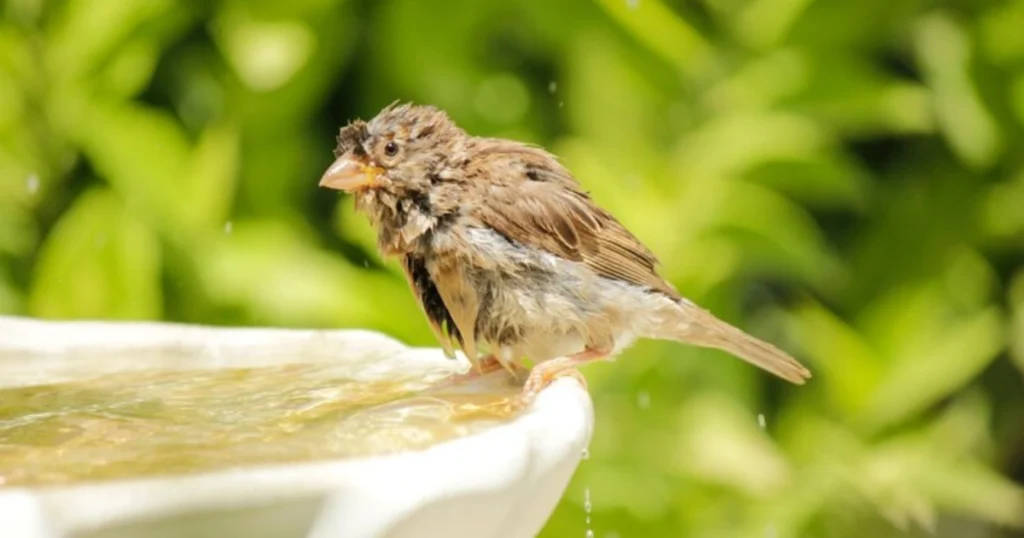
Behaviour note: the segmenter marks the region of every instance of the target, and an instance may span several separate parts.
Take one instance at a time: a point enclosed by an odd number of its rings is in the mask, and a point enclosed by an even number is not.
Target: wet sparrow
[[[524,369],[523,358],[534,364],[522,396],[528,400],[557,376],[578,375],[573,366],[615,355],[639,337],[665,339],[724,350],[789,381],[802,384],[811,373],[788,354],[724,322],[683,297],[656,273],[657,258],[609,213],[597,206],[557,158],[539,148],[510,140],[474,137],[461,130],[441,111],[433,107],[392,104],[368,122],[355,121],[340,130],[335,161],[320,179],[321,186],[353,193],[357,209],[367,214],[377,233],[381,253],[399,258],[411,287],[446,353],[453,357],[456,343],[477,368],[468,378],[504,367],[513,373]],[[477,354],[483,346],[490,352],[482,359]]]

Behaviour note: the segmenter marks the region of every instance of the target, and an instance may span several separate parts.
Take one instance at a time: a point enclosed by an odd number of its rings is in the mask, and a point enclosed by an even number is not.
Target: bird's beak
[[[351,152],[347,152],[337,159],[326,171],[321,178],[318,186],[348,192],[362,188],[371,187],[377,185],[377,178],[381,171],[378,167],[367,164],[360,159],[354,156]]]

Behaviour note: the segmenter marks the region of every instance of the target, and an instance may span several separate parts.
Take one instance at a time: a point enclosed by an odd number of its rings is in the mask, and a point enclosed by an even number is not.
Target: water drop
[[[589,449],[587,448],[583,448],[581,452],[581,459],[584,460],[589,460],[590,456]]]
[[[225,235],[229,235],[232,233],[233,229],[233,225],[232,221],[227,221],[224,226],[224,231]]]
[[[650,394],[646,391],[640,391],[637,395],[637,405],[639,409],[645,410],[650,408],[651,403],[651,399]]]
[[[764,415],[765,414],[758,414],[758,424],[761,430],[765,430],[766,428],[766,419]]]
[[[549,93],[554,94],[557,90],[557,82],[553,80],[549,82],[548,89]]]
[[[639,5],[639,0],[627,0],[627,6],[631,9],[636,9]]]
[[[584,489],[584,503],[583,507],[586,515],[586,538],[594,538],[594,533],[591,527],[591,519],[592,505],[590,497],[590,492],[589,487]]]
[[[34,173],[30,173],[26,180],[26,188],[28,193],[33,195],[39,191],[40,181],[38,175]]]
[[[769,524],[766,528],[765,531],[765,538],[775,538],[776,536],[776,530],[774,525]]]

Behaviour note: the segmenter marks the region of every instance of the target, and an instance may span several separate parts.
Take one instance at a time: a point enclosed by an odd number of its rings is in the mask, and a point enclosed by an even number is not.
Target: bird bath
[[[311,537],[527,537],[536,535],[559,499],[588,442],[593,422],[589,396],[574,380],[560,380],[539,395],[528,408],[517,412],[502,404],[517,391],[500,373],[454,389],[424,393],[430,383],[467,368],[465,361],[447,360],[439,350],[410,348],[374,332],[212,328],[149,323],[50,322],[0,317],[0,536],[7,538],[138,538],[184,536]]]

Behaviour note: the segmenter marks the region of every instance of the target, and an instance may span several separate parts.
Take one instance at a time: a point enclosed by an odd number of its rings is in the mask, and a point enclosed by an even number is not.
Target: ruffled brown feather
[[[601,276],[649,288],[677,300],[681,298],[674,287],[657,274],[658,259],[643,244],[609,213],[597,206],[565,168],[551,155],[539,149],[509,141],[487,139],[480,142],[483,146],[466,172],[469,177],[492,178],[488,181],[473,181],[479,191],[478,201],[468,211],[478,221],[517,243],[540,249],[566,259],[581,262]]]

